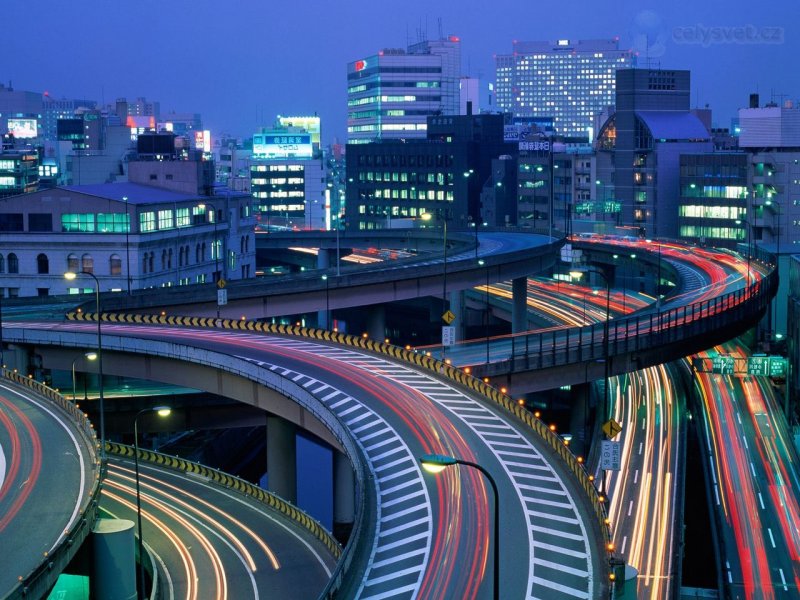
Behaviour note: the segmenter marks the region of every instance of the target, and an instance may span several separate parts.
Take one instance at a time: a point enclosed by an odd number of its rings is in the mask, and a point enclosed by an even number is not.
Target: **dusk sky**
[[[763,100],[800,99],[800,71],[793,64],[800,51],[800,24],[797,0],[765,2],[675,0],[669,3],[646,1],[573,0],[558,4],[521,0],[372,1],[360,0],[229,0],[140,0],[134,4],[97,0],[3,1],[3,50],[0,54],[0,82],[20,90],[47,91],[54,97],[87,98],[108,103],[121,96],[161,101],[162,116],[169,112],[199,112],[214,136],[224,132],[249,137],[257,127],[271,125],[276,115],[320,114],[324,144],[345,139],[346,126],[346,64],[387,47],[404,47],[422,32],[432,39],[438,37],[440,20],[443,33],[462,38],[462,72],[483,78],[482,87],[494,78],[494,54],[509,53],[513,40],[591,39],[619,36],[621,47],[639,49],[641,67],[649,56],[651,66],[692,70],[692,105],[711,105],[716,125],[728,126],[737,109],[746,105],[749,92],[759,91]]]

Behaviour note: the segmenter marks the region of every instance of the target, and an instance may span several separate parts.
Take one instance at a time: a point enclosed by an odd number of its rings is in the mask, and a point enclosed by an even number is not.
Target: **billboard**
[[[18,139],[27,138],[36,138],[38,135],[38,126],[36,118],[9,118],[7,124],[8,132],[14,135],[14,137]]]
[[[257,134],[253,136],[253,154],[254,158],[312,158],[313,154],[313,146],[311,138],[311,134],[302,133],[288,133],[286,134]]]
[[[194,131],[194,143],[195,149],[200,150],[207,153],[211,152],[211,139],[210,130],[204,130],[200,131]]]

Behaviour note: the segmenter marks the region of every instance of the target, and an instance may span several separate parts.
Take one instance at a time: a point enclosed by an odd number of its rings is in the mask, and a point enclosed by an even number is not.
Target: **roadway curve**
[[[72,418],[53,403],[30,390],[0,378],[0,549],[0,596],[4,597],[24,578],[37,568],[55,549],[79,520],[91,494],[98,472],[90,440],[80,432]]]
[[[163,597],[183,600],[212,599],[216,600],[258,598],[317,598],[329,580],[337,561],[320,541],[278,512],[237,492],[219,486],[206,478],[140,461],[140,472],[144,541],[159,570],[159,587]],[[136,521],[134,464],[130,458],[109,455],[108,469],[100,504],[101,510],[112,516]]]
[[[377,494],[376,521],[370,525],[371,547],[360,571],[351,573],[342,595],[363,598],[477,598],[490,594],[492,577],[492,496],[480,474],[470,469],[452,469],[437,478],[423,477],[416,458],[427,453],[451,454],[482,464],[495,475],[502,504],[500,533],[503,556],[515,556],[513,568],[507,567],[500,573],[504,598],[596,598],[604,595],[607,569],[603,534],[589,499],[551,449],[522,424],[470,394],[419,369],[358,350],[256,333],[176,328],[105,325],[104,345],[109,351],[134,347],[132,337],[144,342],[141,352],[155,352],[158,343],[176,343],[255,365],[262,372],[305,389],[349,429],[366,459]],[[68,343],[93,343],[92,324],[41,325],[56,344],[65,342],[65,332],[88,332]],[[32,335],[37,325],[27,324],[21,337]],[[6,336],[17,337],[10,326]]]

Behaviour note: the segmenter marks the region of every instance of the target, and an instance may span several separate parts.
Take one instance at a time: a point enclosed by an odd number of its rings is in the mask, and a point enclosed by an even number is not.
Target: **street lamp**
[[[423,456],[419,459],[423,469],[434,474],[438,474],[446,468],[453,465],[465,465],[476,469],[482,473],[488,480],[494,493],[494,531],[495,535],[494,552],[493,587],[493,597],[497,600],[500,598],[499,589],[499,569],[500,565],[499,538],[500,534],[499,519],[499,496],[496,483],[490,473],[483,467],[476,463],[445,455],[428,454]]]
[[[100,300],[100,284],[98,278],[92,273],[85,270],[78,272],[66,272],[64,276],[66,280],[70,281],[74,280],[80,275],[90,276],[95,282],[97,322],[97,336],[98,348],[97,352],[98,368],[99,390],[99,411],[101,446],[101,463],[105,462],[106,455],[105,450],[104,400],[103,368],[102,353],[102,332],[101,328],[102,314]]]
[[[140,481],[138,456],[139,452],[138,443],[138,419],[143,413],[150,412],[155,412],[161,417],[165,417],[169,416],[171,412],[171,408],[167,406],[157,406],[155,407],[142,409],[136,415],[134,419],[134,451],[135,473],[136,500],[137,512],[138,538],[139,562],[139,580],[138,585],[140,598],[146,598],[144,582],[145,580],[144,573],[143,532],[142,528],[141,511]]]
[[[442,218],[443,228],[443,283],[442,306],[442,317],[445,314],[447,305],[447,217],[446,215]],[[420,218],[425,221],[429,221],[433,218],[433,214],[427,212],[420,215]],[[446,360],[445,359],[446,346],[442,342],[442,361]],[[464,174],[465,177],[469,177],[470,172]]]
[[[485,313],[485,329],[486,351],[486,364],[488,364],[490,360],[489,341],[489,317],[490,313],[489,286],[489,271],[488,266],[486,266],[485,273],[486,277],[485,288],[485,304],[486,308]],[[486,265],[485,261],[482,259],[478,259],[478,265],[482,267]]]
[[[602,270],[592,267],[581,270],[571,271],[570,275],[575,278],[580,279],[584,273],[594,272],[602,277],[606,284],[606,315],[604,325],[604,345],[603,349],[604,361],[604,390],[602,419],[605,420],[610,407],[610,399],[609,380],[610,382],[609,347],[610,341],[609,336],[610,314],[610,281],[608,277]],[[601,480],[601,494],[605,495],[605,472]]]
[[[340,231],[341,213],[339,213],[334,217],[336,220],[336,273],[337,277],[340,276]]]
[[[748,289],[750,285],[751,275],[750,264],[751,266],[752,242],[752,225],[747,221],[738,219],[734,221],[738,225],[743,225],[746,227],[747,235],[747,279],[745,288]]]
[[[129,233],[131,225],[130,212],[129,214],[128,196],[123,196],[123,200],[125,203],[126,217],[127,223],[125,223],[125,234],[126,256],[127,294],[130,296],[131,292],[131,278],[130,265],[129,242]]]
[[[217,225],[217,215],[215,206],[211,203],[207,202],[199,205],[197,207],[205,211],[207,207],[210,207],[213,215],[213,224],[214,226],[212,247],[215,260],[215,270],[214,277],[211,278],[217,282],[221,279],[221,274],[219,268],[220,245],[218,244],[217,233],[218,232]],[[218,297],[216,315],[218,320],[220,317],[220,308],[219,299]]]
[[[76,403],[76,375],[75,366],[76,362],[82,358],[85,358],[86,360],[93,361],[97,359],[98,355],[94,352],[86,352],[86,353],[73,359],[71,367],[72,379],[72,387],[73,391],[72,395],[73,403]]]
[[[321,277],[325,284],[326,301],[325,320],[325,329],[330,329],[330,323],[329,300],[329,283],[327,274],[323,274]]]

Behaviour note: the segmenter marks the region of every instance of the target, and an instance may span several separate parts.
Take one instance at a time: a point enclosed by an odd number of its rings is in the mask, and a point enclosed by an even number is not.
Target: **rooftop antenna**
[[[444,39],[442,23],[442,21],[441,17],[437,17],[438,31],[438,39]]]

